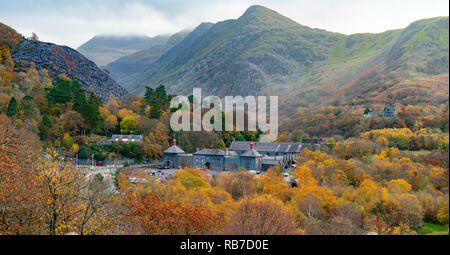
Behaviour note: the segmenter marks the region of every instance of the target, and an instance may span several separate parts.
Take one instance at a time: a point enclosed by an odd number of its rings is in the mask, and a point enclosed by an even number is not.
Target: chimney
[[[172,143],[173,146],[176,146],[176,140],[174,136]]]
[[[254,148],[254,143],[255,142],[251,141],[250,146],[250,150],[253,150]]]
[[[197,153],[199,150],[198,146],[196,149]]]
[[[212,143],[210,146],[211,150],[212,149],[214,148]]]
[[[226,148],[225,151],[225,156],[228,156],[229,154],[228,148]]]

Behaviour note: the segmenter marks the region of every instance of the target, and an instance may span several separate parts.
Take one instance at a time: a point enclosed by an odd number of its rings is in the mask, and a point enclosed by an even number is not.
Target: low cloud
[[[240,0],[217,1],[195,0],[186,1],[172,0],[155,0],[151,1],[135,0],[120,1],[116,0],[89,1],[85,0],[71,1],[45,0],[41,1],[21,0],[16,1],[0,0],[0,21],[13,27],[28,37],[32,32],[36,32],[41,40],[70,46],[76,48],[95,35],[102,34],[116,35],[143,34],[150,36],[175,33],[186,28],[193,28],[202,22],[216,22],[227,19],[238,18],[250,5],[259,4],[275,10],[301,24],[316,28],[320,28],[335,32],[350,34],[360,32],[380,32],[391,29],[401,28],[418,19],[436,16],[448,16],[448,1],[441,0],[422,1],[418,0],[390,1],[392,0],[368,1],[345,0],[341,1],[324,0],[320,1],[294,0],[281,1],[269,0],[254,1]]]

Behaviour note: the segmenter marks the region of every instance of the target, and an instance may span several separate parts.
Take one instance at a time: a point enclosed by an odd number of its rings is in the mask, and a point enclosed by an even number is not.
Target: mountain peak
[[[275,12],[274,11],[266,7],[259,5],[253,5],[248,8],[247,9],[243,15],[243,16],[247,14],[248,15],[256,13]]]
[[[264,26],[279,27],[295,26],[300,25],[292,20],[282,15],[275,11],[263,6],[259,5],[251,5],[238,20],[245,23],[252,25]]]

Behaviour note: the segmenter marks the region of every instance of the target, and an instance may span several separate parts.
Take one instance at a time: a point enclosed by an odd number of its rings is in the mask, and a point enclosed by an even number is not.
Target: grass
[[[416,230],[419,235],[449,235],[449,230],[448,228],[444,226],[431,223],[425,222],[423,227],[419,229]]]

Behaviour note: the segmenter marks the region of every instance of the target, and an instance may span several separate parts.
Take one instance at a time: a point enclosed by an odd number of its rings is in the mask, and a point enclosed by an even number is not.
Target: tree
[[[38,137],[27,129],[15,126],[9,118],[4,115],[0,115],[0,217],[0,235],[40,234],[42,230],[39,217],[40,212],[37,206],[39,203],[38,197],[40,193],[37,185],[37,179],[36,172],[31,170],[31,166],[35,163],[36,159],[41,152],[41,147]]]
[[[158,159],[163,157],[163,153],[166,148],[169,147],[169,137],[167,133],[168,132],[167,127],[165,127],[162,123],[158,123],[154,131],[150,133],[146,136],[144,138],[143,148],[145,153],[148,158],[154,159]]]
[[[398,179],[396,180],[392,180],[387,184],[387,188],[389,192],[396,193],[407,193],[411,191],[412,187],[409,183],[402,179]]]
[[[296,225],[292,214],[286,206],[279,200],[275,199],[269,195],[264,195],[251,198],[245,198],[239,202],[235,211],[231,216],[229,220],[224,227],[224,234],[243,235],[283,235],[301,233],[301,231],[297,231]]]
[[[126,115],[120,123],[120,131],[125,134],[129,134],[132,131],[136,130],[137,124],[137,117],[134,115]]]
[[[124,215],[124,221],[132,226],[134,232],[138,234],[182,234],[186,235],[199,234],[210,234],[217,233],[222,224],[221,220],[214,212],[202,205],[192,205],[179,202],[169,201],[164,202],[159,195],[149,192],[137,194],[132,191],[128,191],[124,201],[124,205],[128,212]]]
[[[80,159],[84,159],[84,160],[89,158],[89,155],[85,147],[83,146],[81,146],[78,153],[78,158]]]
[[[79,208],[77,215],[73,219],[73,225],[77,233],[81,235],[90,234],[109,234],[107,231],[111,226],[117,215],[109,211],[110,208],[113,203],[112,196],[107,183],[103,181],[103,176],[99,174],[85,183],[85,189],[83,189],[80,195]]]
[[[83,185],[85,178],[81,173],[77,171],[70,165],[62,160],[54,150],[48,150],[47,152],[50,158],[42,157],[37,165],[37,169],[42,190],[41,198],[41,202],[43,209],[43,218],[49,235],[66,234],[71,230],[71,219],[77,214],[79,209],[77,204],[77,200],[81,191],[84,187]]]
[[[16,97],[11,97],[11,99],[8,105],[7,111],[6,114],[8,117],[13,119],[18,115],[19,111],[18,104],[15,98]]]
[[[59,119],[59,125],[61,129],[62,127],[62,132],[67,133],[72,136],[75,136],[81,133],[86,127],[85,119],[83,118],[81,114],[75,111],[70,110],[61,115]]]
[[[43,115],[41,123],[39,125],[39,135],[41,139],[42,140],[44,141],[48,139],[48,134],[49,130],[53,127],[53,123],[49,116],[46,114],[44,115]]]
[[[74,144],[73,138],[67,133],[65,133],[62,141],[62,145],[68,150],[70,150],[71,149],[73,144]]]
[[[75,156],[78,155],[79,149],[79,145],[75,143],[74,143],[70,149],[70,151],[71,155]]]
[[[167,95],[165,87],[162,85],[155,89],[148,87],[146,87],[145,98],[147,102],[150,106],[150,118],[153,119],[159,119],[161,116],[162,110],[166,110],[168,108],[169,102],[169,98]]]
[[[38,118],[40,114],[35,102],[34,101],[33,97],[32,97],[28,95],[21,100],[20,106],[20,110],[24,117],[25,117],[28,119],[34,118]]]
[[[217,147],[219,149],[225,150],[226,148],[226,147],[225,143],[223,139],[220,139]]]
[[[89,125],[89,126],[91,130],[92,131],[99,128],[101,124],[102,120],[99,109],[100,105],[101,107],[101,102],[97,97],[95,94],[90,94],[89,99],[87,103],[85,116],[84,117]]]
[[[48,103],[51,104],[64,104],[71,101],[72,100],[71,85],[71,80],[59,76],[55,79],[55,83],[53,87],[49,87],[45,88],[46,94],[46,98],[48,99]]]
[[[448,228],[449,220],[449,200],[447,200],[443,205],[439,211],[437,216],[440,223],[447,226]]]
[[[217,186],[222,189],[226,191],[231,195],[233,199],[239,199],[250,195],[256,193],[255,184],[254,186],[255,175],[245,170],[241,170],[236,172],[232,174],[227,172],[219,176],[217,182]]]
[[[72,79],[71,83],[72,83],[71,87],[71,91],[73,98],[73,110],[77,111],[79,113],[83,116],[87,116],[88,106],[85,92],[81,87],[80,83],[75,79]]]
[[[29,38],[34,41],[35,41],[35,42],[39,40],[39,38],[35,32],[32,32],[32,36]]]
[[[118,122],[117,117],[110,112],[107,108],[102,106],[102,107],[99,108],[99,111],[103,120],[104,120],[103,124],[103,128],[107,134],[111,134],[117,127],[118,126]]]

